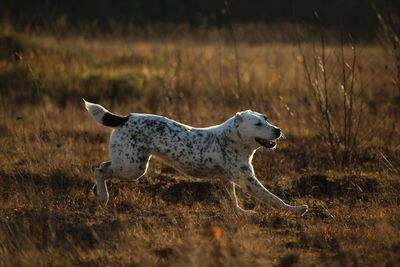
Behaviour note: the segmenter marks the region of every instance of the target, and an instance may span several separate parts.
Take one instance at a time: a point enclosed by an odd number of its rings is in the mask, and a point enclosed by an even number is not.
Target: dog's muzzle
[[[276,142],[272,140],[269,140],[256,137],[255,140],[257,143],[266,148],[274,148],[276,146]]]

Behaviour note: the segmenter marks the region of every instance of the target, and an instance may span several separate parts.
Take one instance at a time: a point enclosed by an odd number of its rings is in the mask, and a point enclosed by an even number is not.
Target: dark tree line
[[[95,21],[100,28],[105,31],[109,30],[110,21],[121,25],[131,23],[139,26],[155,22],[187,23],[193,27],[201,25],[214,26],[223,26],[233,22],[260,22],[271,23],[283,21],[288,21],[296,23],[303,23],[330,28],[339,28],[347,32],[366,34],[374,33],[378,24],[375,12],[371,6],[369,0],[225,0],[95,0],[3,0],[0,6],[0,19],[7,19],[18,27],[22,27],[28,24],[39,27],[48,25],[55,22],[60,16],[64,16],[68,25],[78,27],[82,23]],[[399,0],[373,0],[378,8],[392,12],[398,12],[400,4]],[[230,13],[228,12],[225,3],[228,3]]]

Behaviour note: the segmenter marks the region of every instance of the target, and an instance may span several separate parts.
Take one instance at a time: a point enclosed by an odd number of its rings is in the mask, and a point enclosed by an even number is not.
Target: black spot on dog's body
[[[248,172],[250,170],[248,166],[244,165],[243,165],[239,168],[244,172]]]

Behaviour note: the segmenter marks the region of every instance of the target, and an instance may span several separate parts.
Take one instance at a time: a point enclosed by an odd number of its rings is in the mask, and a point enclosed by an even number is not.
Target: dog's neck
[[[240,155],[249,158],[254,154],[257,148],[252,147],[248,144],[239,131],[234,122],[234,118],[230,118],[225,122],[218,127],[216,129],[216,133],[218,136],[226,141],[226,145],[234,147]]]

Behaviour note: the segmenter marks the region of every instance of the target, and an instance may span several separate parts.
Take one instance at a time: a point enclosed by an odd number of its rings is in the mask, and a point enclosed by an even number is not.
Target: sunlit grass
[[[362,109],[361,117],[353,118],[360,129],[351,166],[335,166],[330,159],[325,133],[321,127],[321,116],[306,81],[303,66],[304,60],[313,60],[312,42],[303,44],[305,54],[301,54],[296,44],[248,42],[243,32],[238,33],[238,62],[231,43],[212,30],[205,41],[190,35],[162,40],[156,38],[84,37],[75,34],[59,37],[31,32],[21,33],[2,27],[2,36],[10,36],[20,44],[17,57],[2,56],[0,62],[0,266],[33,265],[38,266],[69,265],[213,266],[324,265],[370,265],[399,264],[399,235],[399,156],[397,115],[399,107],[395,100],[398,94],[392,83],[391,57],[379,45],[365,44],[357,45],[356,98]],[[259,150],[253,160],[257,175],[266,187],[292,204],[309,204],[310,211],[301,219],[277,210],[239,192],[242,204],[259,212],[254,216],[244,216],[236,213],[229,195],[218,181],[200,180],[186,177],[154,159],[146,176],[132,183],[110,182],[110,202],[106,209],[99,208],[91,191],[94,167],[108,159],[108,141],[110,130],[95,123],[83,108],[82,97],[102,104],[115,113],[146,112],[159,114],[196,126],[219,124],[240,110],[251,109],[267,114],[271,123],[281,127],[285,135],[275,151]],[[330,43],[327,48],[333,115],[338,134],[341,130],[342,116],[339,79],[340,67],[335,61],[340,47]],[[235,64],[239,64],[240,88],[237,83]],[[346,56],[351,55],[351,46],[344,46]],[[343,150],[339,137],[338,154]]]

